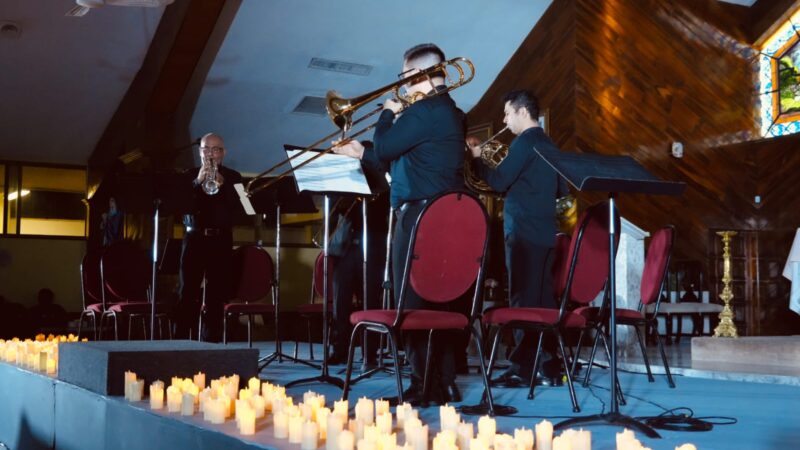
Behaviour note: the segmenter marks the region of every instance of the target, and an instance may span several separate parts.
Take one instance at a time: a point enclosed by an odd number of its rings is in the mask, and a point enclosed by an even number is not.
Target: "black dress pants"
[[[552,276],[552,269],[554,253],[552,247],[541,246],[531,242],[524,237],[510,234],[505,237],[506,261],[509,277],[510,306],[519,307],[556,308]],[[538,342],[538,331],[514,330],[516,345],[509,358],[511,362],[517,365],[519,373],[525,377],[529,376],[532,370],[535,353]],[[554,349],[554,343],[549,336],[542,346],[547,351],[542,355],[543,361],[549,359]]]
[[[397,220],[392,245],[392,259],[393,287],[395,298],[399,300],[409,242],[414,225],[425,205],[420,202],[407,204],[397,210]],[[439,383],[443,385],[452,385],[455,381],[455,368],[452,333],[458,332],[440,332],[435,333],[432,351],[431,362],[432,385]],[[412,383],[420,386],[424,376],[425,361],[427,353],[427,331],[404,333],[405,352],[412,369]],[[407,289],[404,305],[404,309],[412,309],[457,310],[454,302],[442,304],[428,302],[417,295],[409,285]]]
[[[232,276],[231,272],[232,258],[232,232],[224,232],[211,236],[207,236],[200,232],[193,231],[186,234],[183,240],[181,259],[179,297],[176,313],[176,338],[181,339],[189,338],[189,331],[197,329],[200,310],[202,302],[202,291],[201,286],[204,276],[206,280],[206,292],[205,296],[206,314],[203,339],[212,342],[220,342],[222,337],[224,303],[232,296]]]

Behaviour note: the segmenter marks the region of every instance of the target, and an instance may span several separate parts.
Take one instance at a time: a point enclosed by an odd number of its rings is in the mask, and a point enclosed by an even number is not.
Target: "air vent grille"
[[[372,66],[361,64],[339,61],[320,58],[311,58],[308,68],[345,73],[362,76],[368,76],[371,72]]]

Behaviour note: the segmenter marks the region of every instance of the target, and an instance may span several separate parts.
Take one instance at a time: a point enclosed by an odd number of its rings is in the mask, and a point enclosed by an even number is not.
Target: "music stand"
[[[328,362],[328,281],[329,277],[328,268],[328,251],[330,227],[330,194],[343,195],[369,195],[371,192],[363,170],[358,160],[346,156],[331,154],[326,154],[320,157],[316,152],[311,151],[291,160],[297,185],[297,190],[322,195],[324,199],[324,206],[323,219],[324,224],[323,243],[323,354],[321,372],[319,376],[295,380],[286,384],[287,388],[301,384],[321,382],[334,385],[342,389],[344,385],[343,379],[329,375]],[[290,157],[298,154],[302,150],[288,150]],[[304,164],[310,157],[318,157],[313,163]]]
[[[150,316],[150,340],[155,340],[156,290],[156,283],[158,255],[159,227],[159,220],[162,213],[172,215],[189,213],[193,204],[193,195],[190,182],[179,174],[163,173],[156,174],[127,174],[119,175],[113,183],[112,194],[122,207],[122,212],[137,213],[153,213],[152,270],[150,296],[151,309]]]
[[[274,352],[264,357],[259,359],[259,371],[263,370],[266,366],[277,359],[280,363],[285,358],[293,362],[307,365],[314,368],[319,368],[319,366],[310,362],[298,359],[283,352],[279,323],[280,297],[280,267],[281,231],[281,215],[289,213],[315,213],[317,209],[309,195],[298,192],[292,177],[286,177],[274,183],[269,189],[264,189],[251,197],[250,201],[256,214],[261,214],[266,219],[268,214],[274,211],[276,223],[275,260],[275,273],[276,293],[274,313],[276,346]]]
[[[562,429],[577,425],[602,424],[621,426],[637,430],[652,438],[661,438],[653,428],[619,412],[616,348],[616,323],[615,236],[617,232],[614,220],[616,213],[615,199],[618,193],[630,193],[679,196],[686,187],[685,183],[660,180],[629,156],[612,156],[563,152],[550,148],[533,148],[557,172],[579,191],[590,191],[607,192],[609,197],[609,268],[610,312],[609,337],[611,342],[610,359],[610,409],[608,413],[577,417],[563,421],[555,425],[554,429]]]

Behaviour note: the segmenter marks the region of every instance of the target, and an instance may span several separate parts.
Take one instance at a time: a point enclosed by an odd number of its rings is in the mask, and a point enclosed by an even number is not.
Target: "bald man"
[[[190,330],[197,330],[202,297],[201,286],[204,275],[206,280],[205,302],[207,307],[202,339],[211,342],[220,342],[222,337],[224,304],[232,294],[230,270],[233,240],[232,235],[233,219],[242,210],[233,185],[242,181],[241,173],[223,166],[226,150],[223,138],[213,133],[208,133],[201,140],[199,151],[202,166],[186,172],[186,183],[191,183],[193,195],[192,213],[184,217],[185,233],[182,246],[179,293],[179,300],[176,313],[176,339],[191,338]],[[212,179],[217,182],[218,192],[208,188]]]

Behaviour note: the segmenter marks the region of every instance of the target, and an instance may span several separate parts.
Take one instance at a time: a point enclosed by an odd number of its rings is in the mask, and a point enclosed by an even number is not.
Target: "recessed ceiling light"
[[[21,35],[21,28],[14,22],[5,21],[0,23],[0,37],[4,39],[18,39]]]

